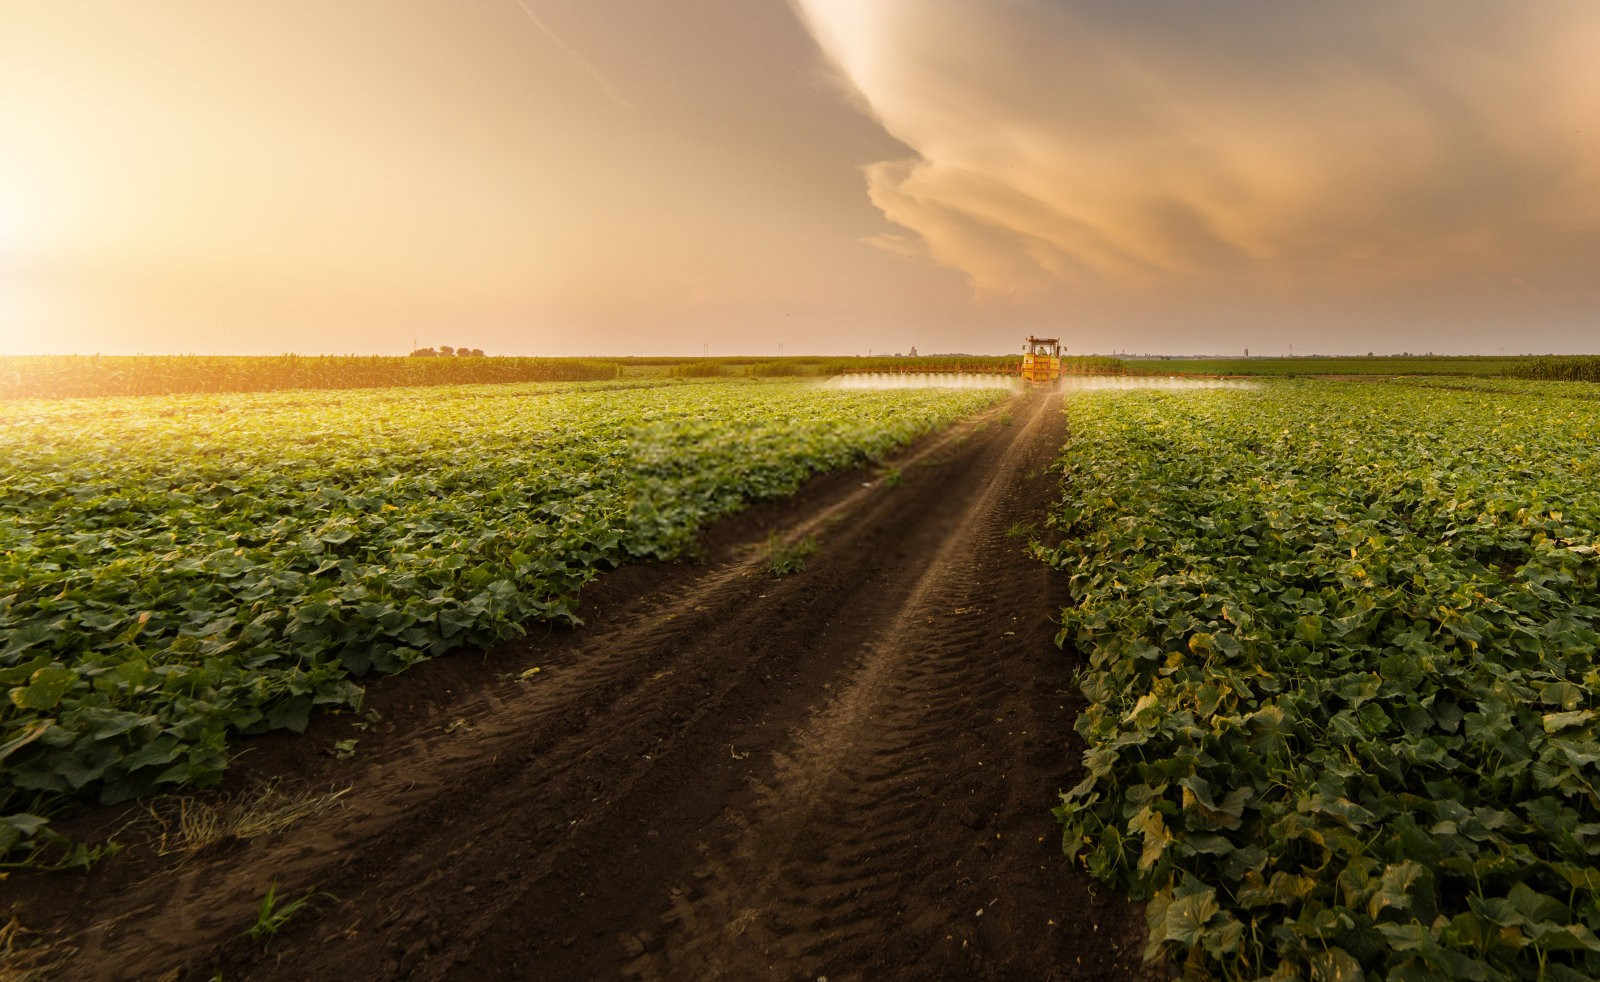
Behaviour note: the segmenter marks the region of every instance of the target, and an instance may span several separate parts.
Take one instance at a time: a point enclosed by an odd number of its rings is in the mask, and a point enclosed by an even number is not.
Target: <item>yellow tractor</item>
[[[1057,338],[1042,338],[1029,336],[1024,344],[1022,361],[1020,370],[1023,381],[1034,384],[1054,383],[1059,379],[1061,372],[1061,344]]]

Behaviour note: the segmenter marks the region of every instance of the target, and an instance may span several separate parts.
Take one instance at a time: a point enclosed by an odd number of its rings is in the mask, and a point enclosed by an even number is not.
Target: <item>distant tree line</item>
[[[485,353],[482,349],[461,347],[456,348],[447,345],[437,348],[431,347],[414,349],[410,354],[411,357],[485,357]]]
[[[347,389],[381,387],[530,382],[561,382],[617,379],[619,372],[615,363],[587,359],[510,357],[298,356],[274,356],[0,356],[0,399],[157,395],[184,393],[259,392],[292,389]]]

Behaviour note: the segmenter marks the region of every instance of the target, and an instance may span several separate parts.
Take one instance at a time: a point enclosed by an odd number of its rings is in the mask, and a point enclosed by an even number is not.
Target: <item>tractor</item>
[[[1044,338],[1029,336],[1024,345],[1020,373],[1023,381],[1032,384],[1054,384],[1059,380],[1061,373],[1061,345],[1058,338]]]

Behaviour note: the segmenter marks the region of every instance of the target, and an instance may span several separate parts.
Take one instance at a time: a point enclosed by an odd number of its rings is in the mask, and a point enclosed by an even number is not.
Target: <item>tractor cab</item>
[[[1061,344],[1058,338],[1044,338],[1029,336],[1024,343],[1021,376],[1024,381],[1031,383],[1041,383],[1054,382],[1060,377],[1061,367]]]

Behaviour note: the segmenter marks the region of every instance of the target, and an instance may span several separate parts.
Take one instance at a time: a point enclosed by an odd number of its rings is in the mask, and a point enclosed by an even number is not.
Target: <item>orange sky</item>
[[[0,352],[402,352],[419,343],[473,345],[497,353],[728,353],[1009,350],[1030,330],[1060,331],[1075,350],[1196,351],[1600,350],[1600,6],[1561,0],[1298,4],[1003,0],[673,0],[406,0],[10,4],[0,34]]]

